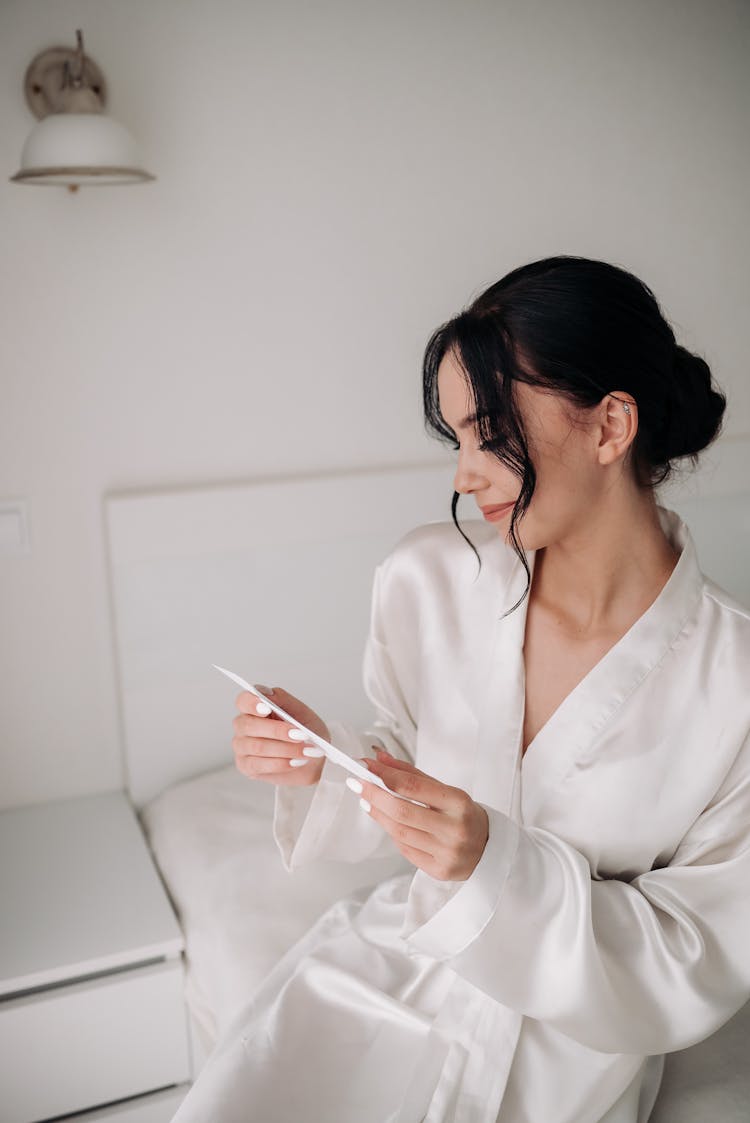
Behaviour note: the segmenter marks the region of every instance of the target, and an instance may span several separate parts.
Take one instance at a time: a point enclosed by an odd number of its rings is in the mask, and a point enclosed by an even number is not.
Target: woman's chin
[[[515,529],[516,537],[525,552],[535,551],[543,547],[546,543],[538,532],[535,534],[533,526],[524,523],[523,519],[518,522]],[[508,546],[515,548],[515,544],[511,537],[509,524],[506,524],[498,528]]]

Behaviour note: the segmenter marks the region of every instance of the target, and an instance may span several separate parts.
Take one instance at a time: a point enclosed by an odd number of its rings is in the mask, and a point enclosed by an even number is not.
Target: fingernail
[[[266,695],[270,696],[274,694],[274,688],[269,687],[259,684],[255,684],[257,690]]]
[[[263,702],[258,702],[256,705],[256,712],[261,716],[269,716],[272,712],[271,707],[267,704]]]
[[[290,739],[298,741],[302,741],[306,739],[306,734],[301,730],[293,728],[289,730],[288,735]]]
[[[359,804],[363,811],[369,813],[371,810],[371,804],[366,799],[362,798],[359,802]]]
[[[353,792],[357,794],[361,794],[363,790],[363,784],[356,779],[352,777],[346,777],[346,784]]]
[[[289,762],[291,767],[300,767],[306,765],[310,761],[304,758],[291,758]]]
[[[326,755],[323,750],[314,746],[304,746],[302,750],[303,755],[310,758],[318,758],[323,757]]]

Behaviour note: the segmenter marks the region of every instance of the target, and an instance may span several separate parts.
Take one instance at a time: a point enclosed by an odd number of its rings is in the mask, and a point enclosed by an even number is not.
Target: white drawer
[[[182,961],[173,960],[5,1001],[0,1004],[0,1120],[4,1123],[32,1123],[189,1080],[190,1072],[185,1009],[182,996]]]
[[[189,1090],[190,1085],[182,1085],[176,1088],[141,1097],[97,1111],[66,1117],[65,1123],[170,1123]]]

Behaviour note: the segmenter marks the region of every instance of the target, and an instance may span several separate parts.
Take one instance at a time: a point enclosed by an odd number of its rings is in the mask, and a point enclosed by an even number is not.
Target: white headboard
[[[215,662],[257,682],[285,687],[328,717],[360,723],[370,716],[361,683],[361,659],[368,623],[373,570],[405,532],[420,523],[449,518],[454,466],[447,460],[439,465],[149,493],[110,495],[105,501],[127,785],[137,807],[175,781],[231,762],[231,723],[237,689],[210,666]]]
[[[368,624],[373,569],[407,530],[421,523],[450,518],[453,464],[167,491],[108,495],[105,503],[127,784],[132,799],[139,807],[172,783],[231,761],[231,723],[237,689],[210,666],[217,662],[252,680],[285,687],[328,717],[364,724],[371,715],[361,684],[361,657]],[[669,489],[661,500],[681,513],[693,530],[704,571],[750,605],[750,441],[726,442],[685,486]],[[473,505],[465,504],[462,521],[476,517]]]

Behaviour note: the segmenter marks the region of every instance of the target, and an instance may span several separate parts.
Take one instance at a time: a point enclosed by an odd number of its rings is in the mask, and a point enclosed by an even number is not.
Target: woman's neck
[[[591,637],[611,632],[623,634],[654,601],[670,576],[679,556],[662,529],[653,493],[631,488],[609,495],[584,526],[562,539],[537,552],[530,596],[555,614],[559,624],[575,638]]]

